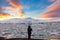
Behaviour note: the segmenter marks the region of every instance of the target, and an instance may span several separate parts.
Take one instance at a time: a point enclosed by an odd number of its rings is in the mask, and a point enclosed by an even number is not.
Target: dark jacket
[[[28,30],[27,28],[28,34],[31,34],[32,30],[31,26],[28,26]]]

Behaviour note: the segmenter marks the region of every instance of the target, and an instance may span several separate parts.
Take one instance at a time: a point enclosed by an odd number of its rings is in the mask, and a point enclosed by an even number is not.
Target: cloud
[[[22,10],[23,7],[20,3],[19,5],[16,1],[18,0],[7,0],[11,6],[7,6],[3,9],[5,9],[5,12],[9,13],[14,16],[21,17],[25,16],[23,15],[22,14],[25,14],[23,13],[22,12],[21,8]],[[21,13],[19,14],[20,11]],[[19,16],[21,15],[22,15],[23,16]]]
[[[54,3],[47,7],[45,12],[44,13],[40,15],[40,17],[45,18],[57,18],[55,17],[59,18],[60,16],[60,0],[56,0]]]
[[[4,20],[9,18],[13,15],[11,15],[8,13],[4,13],[4,11],[5,9],[1,7],[0,8],[0,20]]]
[[[11,6],[1,7],[0,8],[0,20],[4,20],[7,19],[5,20],[12,18],[23,18],[24,17],[24,13],[20,10],[22,9],[22,5],[15,2],[17,0],[7,0]]]
[[[6,18],[10,16],[12,15],[5,13],[7,14],[3,13],[0,13],[0,18]]]
[[[11,17],[11,15],[7,13],[0,13],[0,21],[3,20],[12,18]]]
[[[19,17],[24,17],[24,12],[18,12]]]
[[[0,8],[0,12],[3,12],[4,10],[1,6]]]
[[[21,9],[19,8],[23,8],[21,7],[23,6],[15,2],[18,0],[15,1],[13,0],[8,0],[9,4],[11,4],[13,7]]]
[[[53,2],[57,0],[49,0],[49,2]]]

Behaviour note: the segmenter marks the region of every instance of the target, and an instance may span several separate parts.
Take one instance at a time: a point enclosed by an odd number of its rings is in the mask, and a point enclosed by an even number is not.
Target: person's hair
[[[31,26],[28,26],[28,28],[31,28]]]

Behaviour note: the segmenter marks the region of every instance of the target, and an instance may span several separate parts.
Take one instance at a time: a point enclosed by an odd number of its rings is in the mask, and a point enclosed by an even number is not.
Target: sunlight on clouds
[[[24,13],[22,12],[18,12],[19,17],[24,17]]]
[[[15,0],[8,0],[9,4],[10,4],[14,7],[19,9],[23,7],[22,6],[14,1]]]
[[[47,18],[56,18],[54,17],[59,18],[60,16],[60,9],[59,11],[60,7],[60,0],[56,0],[55,2],[46,8],[45,12],[44,12],[38,17]]]
[[[1,14],[0,12],[0,18],[4,18],[5,17],[7,18],[11,15],[9,14]]]
[[[2,20],[10,18],[12,16],[10,14],[6,14],[0,13],[0,20]]]
[[[6,7],[10,10],[10,12],[11,10],[14,15],[15,17],[15,15],[19,17],[25,16],[23,14],[25,13],[22,13],[21,8],[22,10],[22,5],[17,3],[13,0],[8,0],[9,4],[13,6],[14,7],[8,6],[10,7]],[[20,12],[21,10],[21,14]]]
[[[4,14],[0,14],[0,15],[2,15],[2,16],[0,16],[0,21],[1,19],[6,19],[6,20],[11,18],[25,18],[25,17],[32,17],[33,18],[33,17],[36,17],[36,19],[42,19],[43,20],[49,19],[54,17],[59,17],[60,16],[60,11],[59,12],[57,11],[60,8],[60,0],[47,0],[46,2],[45,0],[42,1],[42,0],[38,1],[37,0],[35,1],[35,0],[32,1],[32,0],[29,0],[27,1],[27,0],[24,1],[19,0],[19,2],[17,0],[6,0],[6,2],[3,1],[3,2],[6,3],[1,6],[2,8],[0,8],[2,10],[1,13],[4,13]],[[9,15],[7,16],[8,13]],[[6,14],[6,16],[4,14]],[[9,3],[7,4],[7,3]],[[25,3],[27,3],[25,4]],[[38,5],[36,6],[36,5]],[[44,12],[42,13],[42,12]],[[24,14],[24,13],[26,13]],[[31,1],[31,2],[30,2]],[[34,1],[34,2],[33,2]],[[36,1],[37,1],[37,2]],[[20,3],[21,2],[21,3]],[[32,3],[31,3],[32,2]],[[31,4],[30,3],[31,3]],[[5,4],[6,4],[6,5]],[[23,5],[23,6],[22,6]],[[23,12],[24,11],[24,12]],[[7,13],[7,14],[6,14]],[[38,17],[37,17],[38,16]]]
[[[3,9],[5,10],[2,10],[4,13],[5,14],[1,13],[0,14],[0,20],[5,20],[13,18],[23,18],[24,17],[24,13],[21,11],[22,7],[22,5],[17,3],[16,4],[16,0],[8,0],[6,1],[10,3],[8,4],[12,6],[7,6],[2,8]],[[1,7],[0,9],[1,10]],[[9,14],[6,14],[7,13]]]
[[[23,17],[13,16],[9,14],[6,14],[0,13],[0,21],[11,19],[16,18],[25,18]]]

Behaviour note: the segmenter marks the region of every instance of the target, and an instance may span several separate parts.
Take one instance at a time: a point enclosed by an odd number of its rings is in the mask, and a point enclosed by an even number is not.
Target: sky
[[[14,18],[24,18],[28,17],[37,18],[59,18],[60,17],[59,13],[60,15],[60,0],[0,0],[0,20],[2,20]]]

